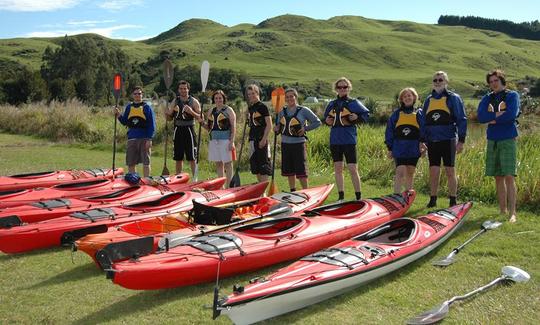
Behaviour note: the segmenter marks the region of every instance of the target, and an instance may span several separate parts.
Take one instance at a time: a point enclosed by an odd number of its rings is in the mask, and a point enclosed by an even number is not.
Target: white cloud
[[[114,20],[93,20],[79,21],[75,21],[71,20],[66,23],[66,24],[72,26],[85,26],[92,27],[97,25],[100,24],[112,23],[116,21]]]
[[[47,11],[51,11],[63,9],[70,8],[78,4],[82,0],[0,0],[0,10],[26,12]]]
[[[118,11],[131,6],[138,6],[142,5],[144,1],[142,0],[111,0],[100,3],[98,6],[101,8],[112,11]]]
[[[136,25],[126,24],[124,25],[120,25],[108,27],[100,28],[95,28],[72,30],[64,30],[44,31],[32,32],[25,35],[24,37],[58,37],[66,35],[74,35],[88,33],[92,33],[104,36],[110,38],[114,37],[113,33],[119,30],[139,28],[144,28],[140,25]]]

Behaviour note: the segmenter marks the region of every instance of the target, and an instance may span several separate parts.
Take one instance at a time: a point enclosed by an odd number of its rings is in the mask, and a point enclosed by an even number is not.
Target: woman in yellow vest
[[[426,147],[423,139],[424,125],[424,120],[422,114],[422,110],[414,106],[419,96],[414,88],[404,88],[399,94],[398,100],[400,105],[393,113],[388,120],[385,135],[385,141],[388,151],[388,158],[394,159],[396,167],[394,182],[394,193],[400,193],[404,190],[412,189],[416,166],[420,156],[424,154]]]

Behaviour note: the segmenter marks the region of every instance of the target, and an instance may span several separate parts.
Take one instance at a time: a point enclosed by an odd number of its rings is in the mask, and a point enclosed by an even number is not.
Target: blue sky
[[[395,20],[407,20],[434,25],[441,14],[482,16],[488,18],[505,19],[517,22],[530,21],[539,19],[540,1],[536,0],[491,1],[479,0],[426,1],[352,0],[292,0],[256,1],[232,0],[223,1],[122,0],[0,0],[0,38],[62,36],[90,32],[113,38],[139,40],[155,36],[190,18],[207,18],[228,26],[244,23],[256,24],[267,18],[289,13],[322,19],[343,15],[353,15],[376,19]]]

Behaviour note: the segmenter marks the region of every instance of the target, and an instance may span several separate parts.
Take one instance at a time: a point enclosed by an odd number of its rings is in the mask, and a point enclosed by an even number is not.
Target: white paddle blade
[[[205,92],[208,81],[210,65],[208,61],[207,62],[206,60],[202,62],[201,69],[201,76],[202,92]]]

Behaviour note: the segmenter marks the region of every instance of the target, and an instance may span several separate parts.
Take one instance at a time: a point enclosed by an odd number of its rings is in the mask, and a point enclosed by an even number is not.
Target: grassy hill
[[[256,25],[244,24],[228,27],[209,20],[195,19],[184,21],[172,29],[148,40],[135,42],[122,40],[109,40],[123,49],[134,62],[143,62],[163,51],[169,51],[175,64],[181,67],[190,64],[199,65],[201,61],[208,60],[212,66],[246,72],[255,79],[278,82],[312,84],[317,79],[330,82],[343,75],[350,77],[355,85],[354,95],[368,95],[380,99],[387,99],[403,87],[411,85],[423,90],[429,87],[431,74],[437,70],[449,71],[452,86],[466,97],[474,92],[474,86],[482,83],[487,70],[497,67],[505,69],[510,79],[523,77],[527,75],[540,75],[540,42],[516,39],[501,33],[468,28],[420,24],[411,22],[374,20],[353,16],[342,16],[324,20],[317,20],[302,16],[284,15],[268,19]],[[39,69],[42,54],[46,46],[57,46],[59,38],[0,39],[0,60],[17,61],[35,69]]]

